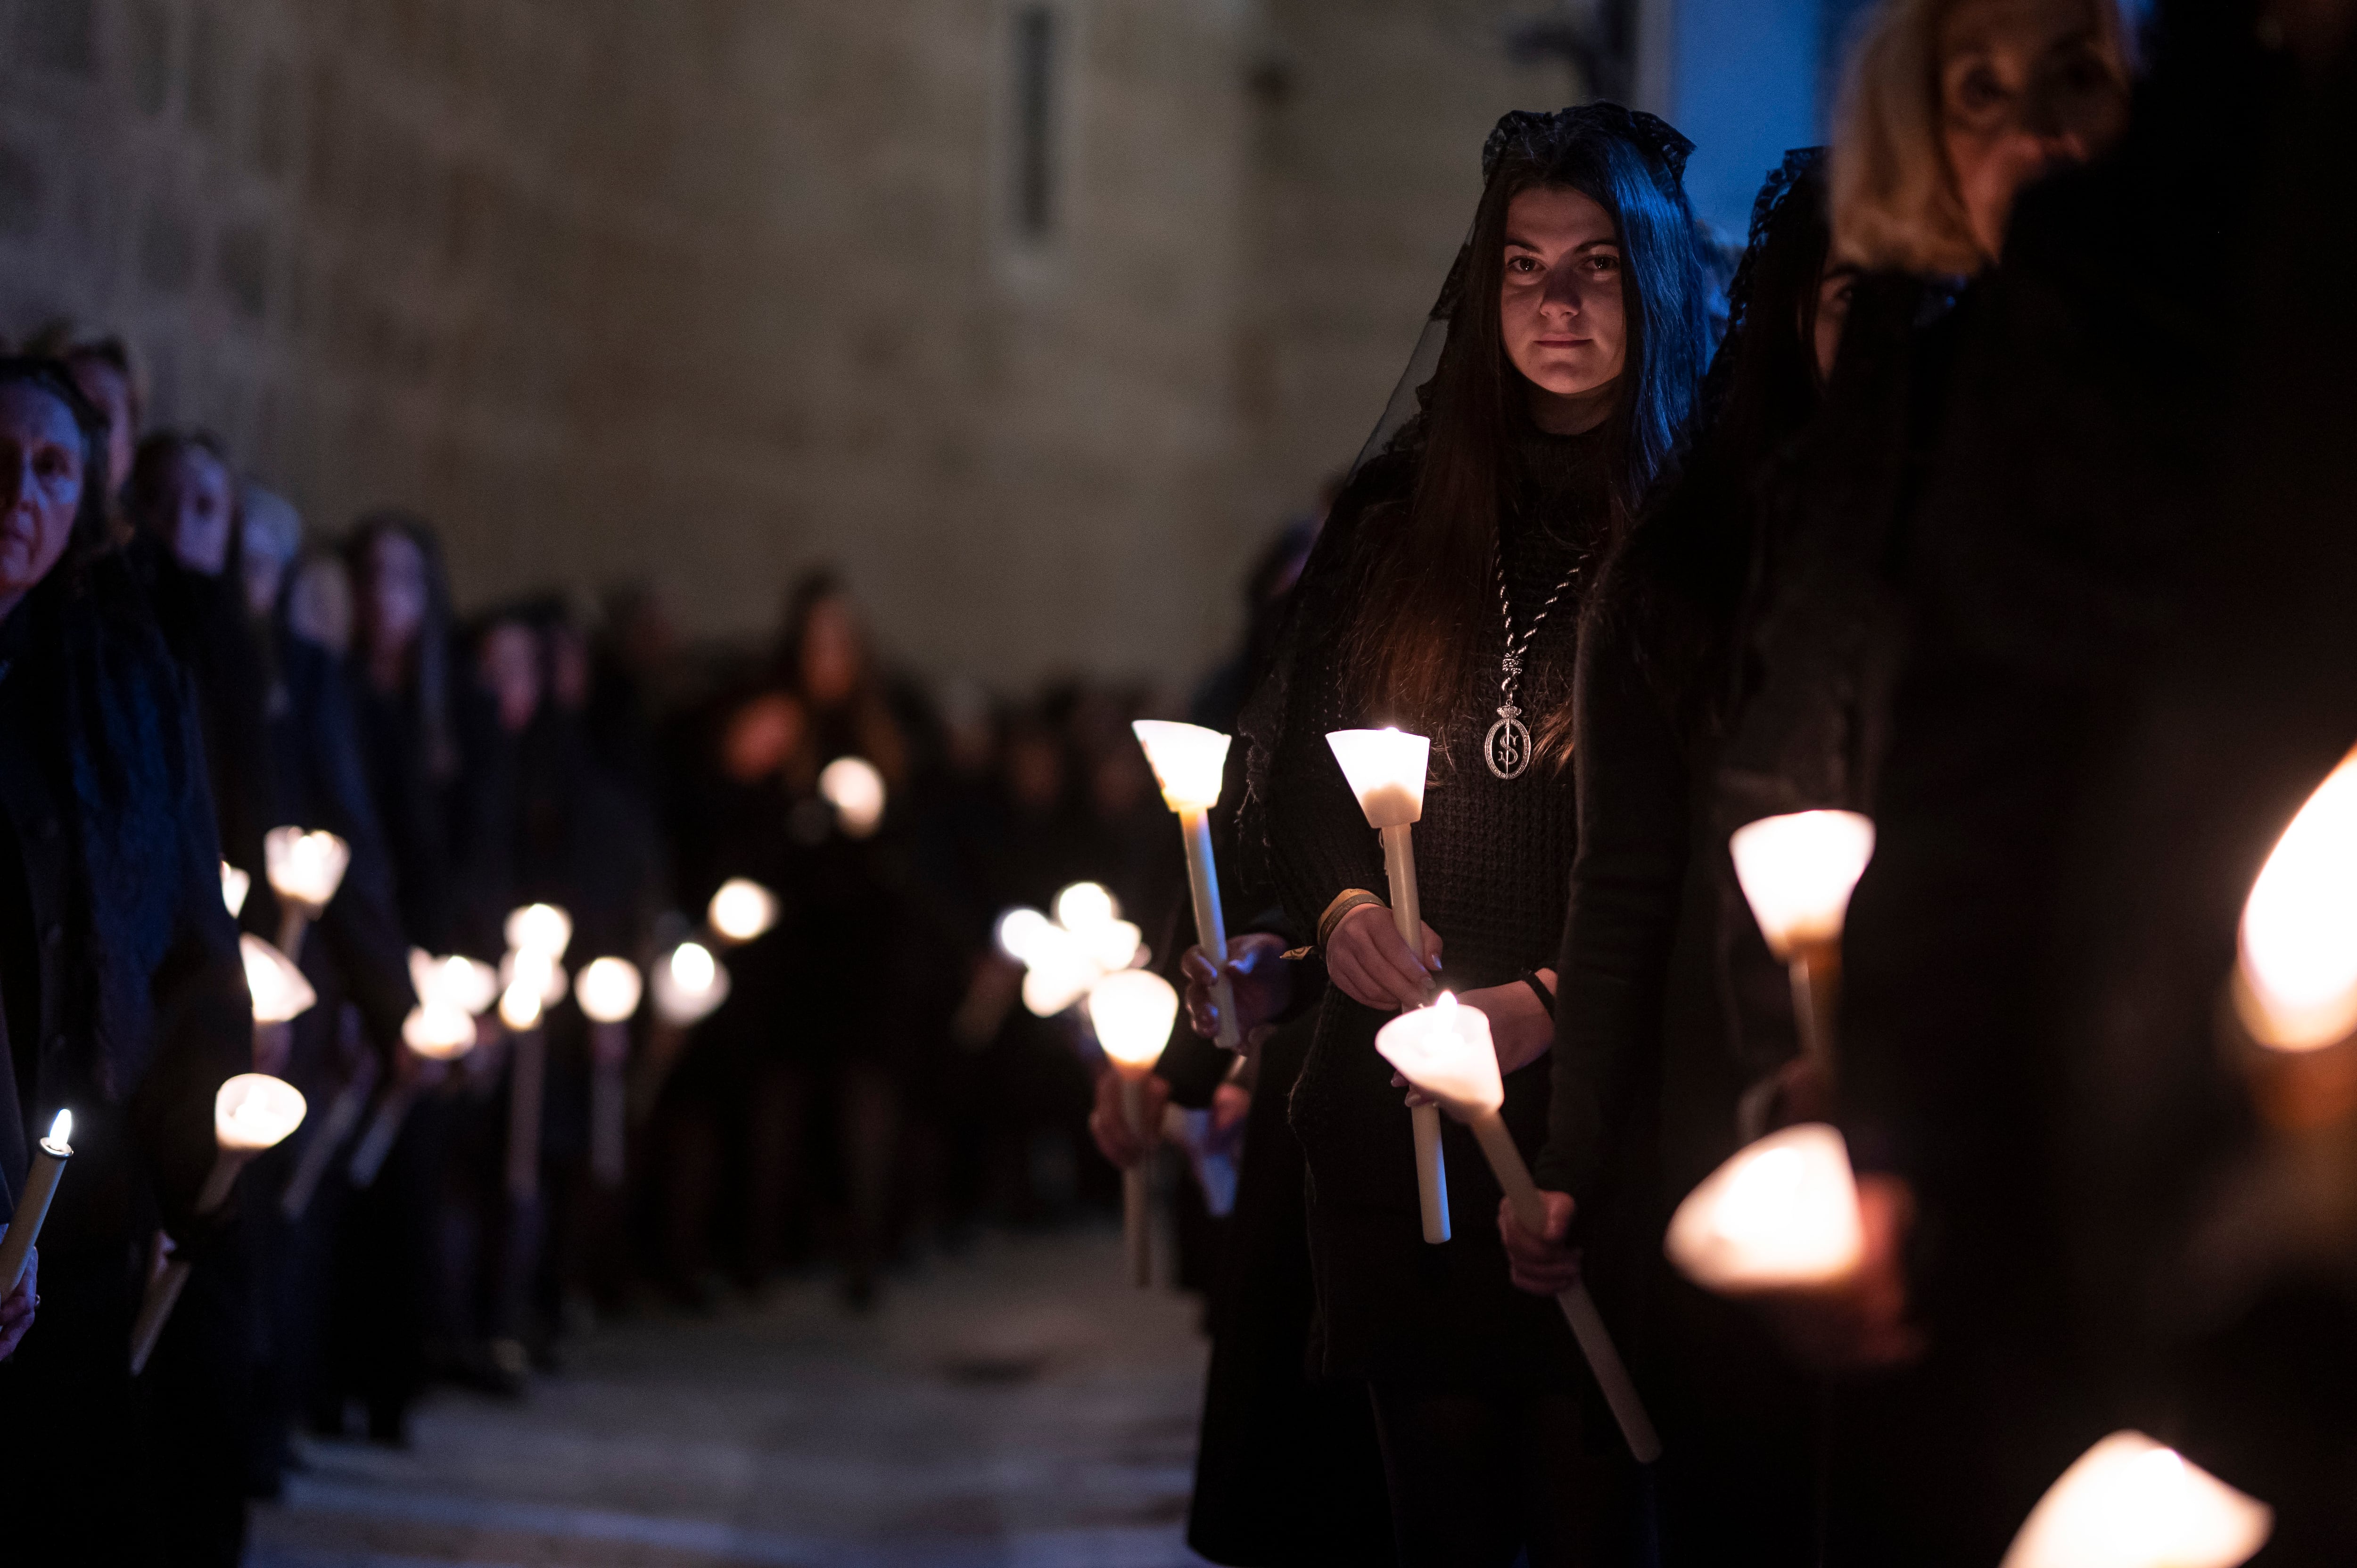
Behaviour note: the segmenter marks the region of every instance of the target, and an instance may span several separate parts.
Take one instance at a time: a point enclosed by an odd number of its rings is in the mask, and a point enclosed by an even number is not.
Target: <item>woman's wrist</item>
[[[1345,888],[1332,899],[1319,918],[1317,934],[1317,944],[1321,950],[1329,945],[1333,933],[1342,921],[1360,908],[1388,907],[1382,897],[1365,889]]]

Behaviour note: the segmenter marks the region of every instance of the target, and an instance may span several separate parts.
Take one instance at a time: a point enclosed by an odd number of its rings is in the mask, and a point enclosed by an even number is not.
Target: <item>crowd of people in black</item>
[[[0,1305],[0,1488],[23,1545],[95,1562],[238,1562],[247,1498],[275,1495],[308,1434],[404,1444],[413,1404],[436,1380],[518,1396],[586,1320],[656,1300],[699,1311],[813,1270],[865,1311],[890,1262],[996,1224],[1056,1224],[1108,1209],[1118,1181],[1088,1147],[1091,1058],[1071,1019],[1039,1019],[1018,1004],[1022,971],[993,944],[997,916],[1088,879],[1137,910],[1166,905],[1179,851],[1129,726],[1146,693],[1072,681],[1013,704],[956,689],[937,697],[879,663],[845,583],[822,570],[791,585],[776,640],[755,650],[685,644],[649,591],[615,592],[593,625],[554,592],[459,616],[432,525],[401,510],[364,515],[339,539],[314,532],[209,434],[143,428],[140,360],[120,336],[59,321],[0,358],[0,454],[15,486],[0,555],[0,978],[9,1055],[0,1182],[12,1209],[58,1111],[71,1112],[70,1156],[20,1284]],[[307,1114],[212,1202],[218,1088],[250,1071],[292,1083]],[[333,834],[347,858],[328,897],[278,885],[287,835]],[[294,959],[312,1000],[282,1026],[250,972],[259,941]],[[619,1028],[591,1017],[593,964],[628,961],[647,998]],[[517,986],[534,905],[562,912],[557,983]],[[128,1353],[169,1259],[186,1277],[139,1365]]]
[[[1285,530],[1246,575],[1248,633],[1187,716],[1236,737],[1212,832],[1232,934],[1223,955],[1197,947],[1178,836],[1130,728],[1146,696],[1076,683],[1017,706],[894,679],[837,577],[806,577],[759,655],[684,651],[651,596],[617,593],[592,627],[554,594],[458,618],[431,526],[382,511],[329,543],[202,433],[143,430],[137,359],[121,338],[59,324],[0,362],[0,1184],[11,1210],[57,1172],[52,1117],[71,1112],[71,1149],[30,1267],[0,1308],[0,1505],[27,1555],[234,1563],[247,1499],[277,1488],[304,1431],[396,1444],[432,1380],[516,1394],[583,1318],[656,1290],[692,1308],[818,1266],[858,1311],[909,1247],[1102,1207],[1169,1126],[1242,1173],[1180,1187],[1182,1274],[1204,1289],[1213,1346],[1189,1539],[1216,1563],[1788,1564],[2341,1563],[2357,1560],[2357,1041],[2277,1053],[2236,968],[2244,901],[2285,825],[2357,738],[2352,539],[2352,7],[2328,0],[1881,0],[1852,41],[1832,138],[1769,173],[1738,266],[1714,253],[1684,196],[1684,135],[1614,103],[1505,116],[1480,150],[1481,199],[1399,392],[1322,518]],[[1856,1255],[1821,1280],[1730,1293],[1663,1248],[1681,1205],[1764,1134],[1832,1124],[1854,1172]],[[1156,1072],[1127,1098],[1078,1010],[1032,1007],[996,922],[1082,879],[1109,887],[1186,1006]],[[1728,846],[1747,823],[1831,810],[1871,820],[1874,846],[1840,939],[1792,983]],[[1524,1204],[1496,1146],[1447,1122],[1432,1212],[1381,1027],[1446,988],[1486,1020]],[[2008,1544],[2074,1458],[2123,1430],[2177,1450],[2094,1541],[2164,1520],[2150,1558]],[[1414,917],[1327,736],[1389,724],[1429,737]],[[215,1092],[255,1070],[292,1082],[310,1111],[223,1194]],[[2188,1460],[2273,1509],[2238,1545],[2169,1510]],[[335,835],[343,872],[324,898],[272,875],[287,830]],[[1660,1439],[1649,1452],[1568,1302],[1599,1311]],[[311,1002],[281,1026],[253,975],[273,942],[298,962]],[[622,959],[651,1004],[593,998],[592,967]]]

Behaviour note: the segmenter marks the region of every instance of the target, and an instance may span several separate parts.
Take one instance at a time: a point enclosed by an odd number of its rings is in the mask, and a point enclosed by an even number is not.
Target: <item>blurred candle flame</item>
[[[1149,1070],[1161,1055],[1175,1022],[1178,1004],[1176,992],[1167,981],[1146,970],[1124,970],[1098,978],[1087,992],[1091,1026],[1106,1056],[1133,1076]]]
[[[1780,959],[1791,960],[1795,949],[1810,943],[1837,940],[1843,932],[1848,901],[1873,853],[1875,835],[1873,822],[1859,813],[1844,811],[1812,811],[1760,819],[1736,831],[1728,842],[1738,881],[1771,951]]]
[[[1375,1040],[1377,1051],[1414,1086],[1448,1104],[1452,1111],[1469,1120],[1478,1113],[1499,1111],[1503,1101],[1502,1081],[1487,1016],[1478,1008],[1462,1006],[1453,993],[1444,991],[1431,1005],[1405,1012],[1382,1026]]]
[[[216,1138],[221,1149],[253,1153],[274,1146],[299,1127],[307,1110],[304,1096],[292,1085],[273,1076],[258,1073],[237,1074],[223,1082],[216,1095]]]
[[[2287,827],[2253,885],[2241,921],[2236,1004],[2244,1025],[2259,1042],[2284,1050],[2308,1050],[2332,1044],[2357,1027],[2357,753],[2352,753],[2318,788]]]
[[[829,763],[821,772],[818,783],[821,795],[835,811],[845,833],[856,839],[866,838],[880,825],[886,808],[886,787],[880,772],[865,758],[846,756]]]
[[[2273,1511],[2141,1434],[2126,1430],[2106,1436],[2070,1466],[2033,1509],[2002,1562],[2001,1568],[2235,1568],[2260,1551],[2272,1532]]]
[[[294,825],[274,828],[264,836],[265,869],[272,886],[280,895],[316,912],[324,909],[332,899],[347,870],[350,855],[349,846],[336,834],[323,831],[307,832]]]
[[[274,946],[249,933],[241,935],[241,950],[255,1021],[265,1024],[286,1023],[308,1010],[317,1000],[316,992],[300,971]]]
[[[637,1011],[643,990],[638,968],[624,960],[611,956],[596,959],[583,970],[576,983],[576,992],[583,1010],[594,1022],[611,1024],[625,1021]]]
[[[1131,726],[1147,758],[1168,806],[1172,811],[1207,811],[1216,805],[1222,792],[1225,762],[1232,742],[1230,735],[1193,725],[1164,721],[1138,720]]]
[[[1735,1155],[1689,1194],[1674,1215],[1664,1240],[1664,1251],[1674,1264],[1702,1288],[1730,1294],[1831,1285],[1852,1274],[1863,1257],[1864,1235],[1856,1185],[1841,1134],[1828,1124],[1806,1123],[1774,1132]]]
[[[716,934],[735,943],[750,942],[773,928],[779,916],[779,901],[768,888],[748,879],[738,877],[726,880],[712,897],[707,907],[707,921]]]

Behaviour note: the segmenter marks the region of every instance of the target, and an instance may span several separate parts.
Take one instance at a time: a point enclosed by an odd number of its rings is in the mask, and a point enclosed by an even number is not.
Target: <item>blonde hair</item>
[[[1904,271],[1921,275],[1970,274],[1987,263],[1958,191],[1942,138],[1941,33],[1949,16],[1971,0],[1887,0],[1869,16],[1849,51],[1835,110],[1830,164],[1830,203],[1835,255],[1867,269]],[[2085,6],[2125,77],[2127,38],[2115,0],[2072,0]]]

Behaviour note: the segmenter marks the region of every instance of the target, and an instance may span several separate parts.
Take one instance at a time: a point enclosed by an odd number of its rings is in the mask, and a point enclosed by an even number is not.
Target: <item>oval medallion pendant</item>
[[[1532,754],[1532,737],[1529,730],[1514,713],[1507,712],[1491,727],[1485,739],[1485,759],[1490,769],[1498,779],[1508,780],[1515,779],[1528,768]]]

